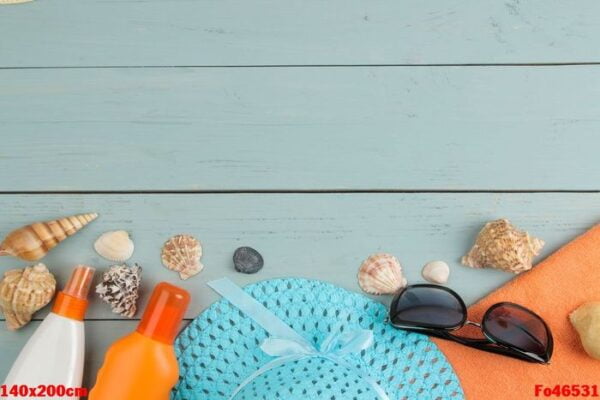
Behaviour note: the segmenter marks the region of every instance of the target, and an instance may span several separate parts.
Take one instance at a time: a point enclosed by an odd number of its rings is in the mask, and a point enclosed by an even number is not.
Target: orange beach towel
[[[600,361],[588,357],[582,347],[577,334],[568,320],[569,313],[586,301],[600,301],[600,224],[565,246],[528,272],[522,274],[469,308],[469,319],[479,322],[485,311],[496,302],[511,301],[529,308],[543,317],[550,327],[554,338],[554,353],[550,365],[533,364],[465,347],[455,343],[439,339],[434,339],[455,369],[468,400],[506,400],[537,399],[600,398]],[[574,385],[580,385],[580,391],[583,385],[597,385],[598,397],[568,396],[552,394],[549,398],[543,393],[545,388],[555,389],[556,385],[569,385],[569,389],[558,388],[565,391],[574,389]]]

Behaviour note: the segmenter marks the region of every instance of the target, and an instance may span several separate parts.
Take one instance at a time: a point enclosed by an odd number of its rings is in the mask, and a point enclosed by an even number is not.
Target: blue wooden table
[[[98,212],[101,217],[43,259],[63,286],[73,264],[88,263],[103,271],[110,265],[95,253],[91,244],[101,232],[117,229],[130,231],[137,247],[132,260],[144,266],[142,309],[154,284],[164,279],[184,286],[194,297],[186,319],[192,319],[216,299],[204,282],[227,275],[240,284],[276,277],[297,276],[326,280],[357,291],[355,274],[362,260],[371,253],[385,251],[399,256],[410,282],[419,282],[422,265],[438,258],[451,264],[450,284],[471,303],[513,277],[495,270],[471,270],[458,262],[487,220],[504,217],[547,241],[542,258],[596,222],[600,214],[600,45],[599,3],[595,0],[493,1],[286,1],[177,1],[39,0],[25,4],[0,7],[0,236],[25,223],[83,212]],[[86,319],[88,343],[85,385],[91,385],[108,344],[135,328],[139,315],[130,321],[115,315],[95,297]],[[205,271],[184,283],[160,264],[160,248],[167,238],[176,233],[192,233],[203,242]],[[4,377],[20,349],[48,310],[37,313],[34,322],[16,333],[0,329],[0,377]],[[257,276],[243,276],[232,270],[232,250],[246,244],[261,250],[267,265]],[[1,258],[0,272],[28,264],[13,258]]]

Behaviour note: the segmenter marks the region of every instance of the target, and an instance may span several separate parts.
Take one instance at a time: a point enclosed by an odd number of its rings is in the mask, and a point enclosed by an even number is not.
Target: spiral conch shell
[[[103,275],[103,281],[96,286],[96,292],[102,300],[110,305],[113,312],[132,319],[135,314],[137,309],[137,302],[139,295],[139,288],[141,281],[141,274],[142,268],[137,264],[130,268],[126,263],[121,265],[113,265]]]
[[[34,1],[32,0],[0,0],[0,5],[17,4],[29,2]]]
[[[383,294],[392,294],[396,292],[407,285],[407,280],[403,277],[401,266],[397,258],[392,255],[384,253],[370,255],[362,264],[358,273],[358,281],[360,286],[366,293],[378,295]]]
[[[501,219],[488,222],[479,233],[474,245],[467,255],[462,258],[462,264],[475,268],[492,267],[517,274],[532,269],[533,258],[538,255],[544,245],[543,241],[537,238],[531,236],[526,232],[520,230],[515,227],[506,219]]]
[[[197,274],[203,269],[203,265],[199,261],[202,254],[202,248],[200,242],[192,236],[188,235],[176,235],[168,240],[163,246],[161,258],[165,267],[172,270],[179,272],[181,279],[185,280]]]
[[[34,313],[49,303],[54,294],[56,286],[56,281],[45,265],[41,263],[24,269],[17,269],[9,270],[4,273],[4,277],[0,282],[0,307],[6,318],[6,322],[8,329],[12,330],[19,329],[30,321]]]
[[[94,213],[87,213],[44,222],[39,222],[28,225],[15,230],[9,233],[0,245],[0,256],[10,255],[15,256],[28,261],[35,261],[40,259],[46,255],[48,251],[52,249],[69,236],[73,235],[90,222],[97,218],[98,214]]]

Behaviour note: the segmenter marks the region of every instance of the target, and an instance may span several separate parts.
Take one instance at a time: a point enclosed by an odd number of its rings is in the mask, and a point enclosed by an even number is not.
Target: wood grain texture
[[[180,69],[0,70],[0,123],[4,132],[0,149],[0,170],[7,171],[0,182],[2,191],[107,190],[313,190],[345,189],[454,190],[600,190],[600,164],[594,162],[600,142],[598,110],[600,68],[590,66],[565,67],[454,67],[318,68]]]
[[[4,230],[8,231],[32,220],[89,211],[99,212],[99,218],[52,250],[43,260],[56,275],[60,287],[64,285],[74,264],[88,263],[103,271],[111,264],[97,256],[92,247],[94,239],[107,230],[124,229],[130,231],[137,248],[131,260],[144,266],[141,308],[145,305],[151,289],[157,282],[165,280],[181,285],[192,293],[193,300],[186,317],[193,318],[218,297],[204,284],[208,280],[228,276],[241,285],[277,277],[303,277],[328,281],[357,292],[356,273],[363,259],[373,252],[390,252],[398,256],[403,264],[409,282],[419,282],[422,266],[430,260],[443,259],[452,266],[450,284],[470,303],[512,278],[511,274],[493,270],[476,270],[459,265],[459,259],[471,246],[477,233],[486,221],[501,217],[510,218],[514,223],[547,241],[544,256],[598,221],[600,194],[259,194],[235,195],[160,194],[155,195],[8,195],[0,196],[0,219]],[[160,264],[160,249],[169,236],[179,233],[193,234],[203,242],[205,271],[185,282]],[[236,247],[251,245],[265,257],[265,268],[257,275],[243,275],[234,271],[231,258]],[[120,318],[110,312],[109,307],[94,297],[87,316],[91,319]],[[28,264],[13,258],[0,257],[0,272]]]
[[[218,2],[189,0],[171,1],[43,0],[16,7],[3,7],[0,11],[0,37],[7,38],[0,47],[0,66],[22,67],[27,66],[206,65],[355,64],[503,63],[576,62],[600,61],[600,50],[596,43],[600,30],[596,17],[600,11],[600,4],[594,0],[495,1],[491,0],[432,1],[424,2],[388,0],[373,2],[359,0],[307,1],[296,0],[284,3],[273,0],[242,1],[232,0]]]
[[[0,8],[0,114],[0,192],[89,191],[259,191],[600,190],[598,99],[600,95],[599,66],[521,67],[420,67],[382,65],[584,63],[600,63],[598,11],[600,3],[595,0],[496,1],[486,0],[412,2],[404,1],[278,1],[40,0],[24,5]],[[111,264],[95,254],[91,244],[104,231],[123,228],[131,232],[137,247],[132,261],[143,265],[142,309],[154,284],[165,279],[189,289],[194,299],[186,318],[193,318],[217,298],[204,283],[226,275],[241,285],[264,279],[298,276],[329,281],[351,290],[358,290],[355,274],[363,258],[374,252],[387,251],[399,256],[409,281],[419,283],[422,264],[440,258],[451,264],[450,285],[471,303],[513,277],[500,271],[471,269],[458,265],[485,221],[503,216],[547,241],[542,258],[598,221],[600,193],[450,193],[142,194],[0,194],[0,236],[29,222],[96,210],[101,218],[61,244],[44,259],[63,286],[74,264],[89,263],[102,272]],[[91,386],[108,344],[134,329],[138,321],[122,320],[94,295],[86,321],[87,336],[85,386]],[[160,265],[160,249],[164,241],[176,233],[192,233],[204,243],[206,270],[185,282]],[[0,377],[4,377],[23,345],[48,311],[48,307],[25,329],[11,333],[0,327]],[[267,265],[258,275],[248,276],[234,272],[231,259],[234,248],[250,244],[263,253]],[[0,272],[28,264],[13,258],[1,257]]]
[[[101,272],[109,265],[92,251],[92,241],[102,232],[109,229],[123,228],[131,231],[137,247],[133,259],[144,266],[142,306],[146,301],[151,288],[159,280],[167,280],[185,287],[191,291],[194,300],[187,317],[193,317],[217,298],[203,282],[227,275],[241,285],[268,278],[297,276],[326,280],[356,291],[355,276],[359,264],[367,254],[378,251],[390,251],[401,259],[410,283],[419,282],[421,265],[434,258],[449,261],[452,270],[449,285],[463,295],[468,304],[512,277],[508,274],[492,270],[475,270],[458,265],[458,258],[467,250],[483,222],[492,218],[508,216],[517,224],[546,240],[545,256],[598,221],[600,194],[385,194],[209,195],[166,195],[0,196],[0,220],[5,231],[36,218],[43,218],[89,210],[100,211],[100,218],[53,250],[44,260],[58,276],[59,284],[63,285],[72,265],[83,262],[97,266]],[[135,329],[136,321],[102,321],[89,319],[116,317],[94,296],[86,325],[86,364],[84,386],[91,386],[108,346],[116,339]],[[160,266],[159,250],[162,243],[170,234],[187,231],[196,235],[204,242],[206,270],[183,284],[175,274]],[[21,349],[40,322],[35,321],[20,331],[12,332],[0,327],[0,377],[4,377]],[[240,245],[253,245],[262,252],[266,261],[265,269],[257,275],[245,276],[234,272],[231,263],[231,252]],[[0,271],[26,264],[11,258],[0,258]],[[386,303],[389,298],[378,298]]]

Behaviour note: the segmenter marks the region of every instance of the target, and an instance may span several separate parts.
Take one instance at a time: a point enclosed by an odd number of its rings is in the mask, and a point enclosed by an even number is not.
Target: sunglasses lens
[[[444,289],[433,286],[420,286],[416,285],[407,288],[396,295],[391,303],[390,312],[390,320],[394,326],[411,326],[427,328],[454,328],[460,326],[464,321],[466,313],[465,307],[457,297]]]
[[[549,333],[543,321],[536,315],[523,308],[508,304],[504,304],[495,307],[488,312],[483,322],[483,327],[484,331],[497,341],[537,355],[543,355],[547,352],[549,339]]]

